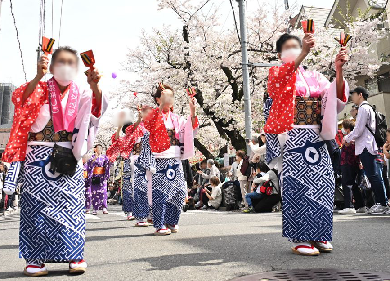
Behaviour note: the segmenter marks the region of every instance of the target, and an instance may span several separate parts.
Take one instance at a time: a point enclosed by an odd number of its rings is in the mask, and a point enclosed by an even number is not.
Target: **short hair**
[[[126,123],[124,126],[123,124],[122,131],[125,135],[127,127],[131,126],[132,125],[134,124],[132,122],[128,122],[130,123]]]
[[[256,164],[256,169],[258,169],[263,172],[266,173],[269,171],[269,167],[267,166],[265,162],[261,161]]]
[[[246,154],[243,150],[239,150],[236,152],[236,156],[238,156],[242,158],[245,158]]]
[[[217,177],[215,176],[210,178],[210,183],[215,186],[219,185],[220,183],[220,179]]]
[[[72,53],[76,58],[77,63],[79,61],[78,52],[72,48],[68,46],[61,46],[54,51],[52,55],[51,63],[54,63],[58,56],[60,52],[67,52]]]
[[[350,129],[348,130],[353,131],[355,125],[354,121],[349,119],[346,119],[342,121],[342,127],[345,129]]]
[[[96,148],[99,146],[102,148],[104,147],[100,144],[97,144],[93,147]]]
[[[253,142],[257,144],[259,143],[259,137],[253,136],[252,139]]]
[[[163,89],[162,91],[161,87],[158,87],[154,95],[153,96],[154,99],[157,104],[157,98],[161,98],[161,96]],[[171,90],[174,95],[174,91],[172,87],[168,85],[162,84],[162,86],[166,89]]]
[[[289,40],[293,39],[297,41],[302,48],[302,43],[300,38],[294,35],[288,34],[289,33],[284,33],[286,34],[281,35],[277,41],[276,44],[276,49],[278,53],[280,53],[282,52],[282,48],[285,43]]]
[[[207,160],[205,159],[201,161],[200,164],[202,165],[203,164],[207,164]]]
[[[214,162],[214,160],[210,159],[209,159],[207,160],[207,164],[212,165],[216,164]]]
[[[369,95],[367,89],[366,89],[363,87],[359,87],[361,86],[357,87],[352,91],[350,92],[353,93],[362,94],[362,95],[365,101],[366,100],[367,100]]]

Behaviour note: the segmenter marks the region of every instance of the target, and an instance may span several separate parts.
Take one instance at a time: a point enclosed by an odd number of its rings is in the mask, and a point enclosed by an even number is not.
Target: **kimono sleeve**
[[[109,178],[110,174],[110,162],[108,158],[109,157],[105,157],[103,165],[104,167],[105,172],[104,179],[106,182]]]
[[[325,140],[330,140],[335,138],[337,131],[337,114],[343,110],[348,100],[349,94],[349,87],[347,81],[344,80],[343,95],[343,99],[341,100],[337,98],[336,79],[331,84],[322,74],[318,73],[317,78],[320,87],[322,98],[321,114],[322,116],[322,123],[320,135]]]
[[[293,75],[295,71],[295,62],[290,62],[292,63],[287,63],[281,66],[278,66],[270,68],[269,72],[268,83],[268,90],[270,98],[275,99],[277,99],[280,94],[285,92],[286,89],[291,86],[292,82],[295,83],[295,81],[292,81]]]
[[[150,144],[152,151],[156,153],[160,153],[169,149],[170,147],[170,139],[168,135],[167,130],[163,121],[163,118],[159,108],[154,108],[144,121],[144,125],[145,129],[149,131],[150,135]]]
[[[109,159],[110,162],[114,162],[117,158],[119,156],[120,152],[123,142],[123,138],[119,137],[117,139],[116,134],[117,133],[114,133],[111,138],[112,143],[108,149],[107,148],[106,154]]]

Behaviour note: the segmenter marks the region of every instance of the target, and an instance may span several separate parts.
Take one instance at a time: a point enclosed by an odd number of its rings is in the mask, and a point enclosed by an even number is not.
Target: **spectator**
[[[355,214],[356,212],[361,213],[366,213],[367,209],[364,203],[362,194],[356,180],[359,174],[359,157],[355,155],[355,143],[351,143],[346,145],[342,146],[341,151],[341,166],[342,182],[344,197],[344,209],[337,212],[340,214]],[[345,119],[342,123],[342,132],[346,135],[350,134],[354,128],[354,121]],[[352,199],[353,198],[356,200],[353,208]]]
[[[208,174],[203,173],[203,171],[198,171],[198,175],[199,174],[205,179],[211,179],[213,177],[218,177],[220,180],[220,172],[218,168],[216,166],[214,162],[214,160],[210,159],[208,160],[207,161],[207,167],[210,171],[210,173]]]
[[[378,152],[378,148],[374,137],[368,128],[370,128],[374,133],[376,129],[376,121],[374,112],[370,105],[367,103],[368,95],[367,90],[361,87],[358,87],[353,90],[351,96],[354,103],[359,106],[357,118],[354,130],[344,138],[343,144],[349,145],[353,141],[355,141],[355,155],[359,155],[360,161],[361,161],[365,172],[371,184],[375,197],[375,202],[376,204],[371,207],[368,213],[373,214],[383,214],[388,211],[387,202],[383,186],[383,182],[378,174],[376,160]]]
[[[262,178],[269,170],[268,166],[263,162],[260,162],[256,164],[256,175],[252,185],[252,192],[247,194],[246,195],[246,200],[248,204],[248,208],[243,210],[243,212],[248,213],[254,212],[254,209],[252,204],[252,200],[255,199],[260,199],[265,195],[260,192],[260,188],[259,183],[254,183],[257,182],[257,179]]]
[[[252,140],[248,142],[251,150],[251,154],[250,161],[252,162],[256,162],[263,161],[266,151],[266,141],[264,132],[259,136],[261,137],[252,137]]]
[[[202,187],[209,182],[209,179],[202,176],[203,174],[210,175],[210,169],[207,168],[207,160],[202,160],[200,164],[199,171],[198,169],[196,176],[195,174],[194,180],[198,186]],[[200,170],[201,172],[201,173],[199,172]]]
[[[232,164],[229,172],[229,176],[232,181],[236,181],[238,180],[238,176],[236,175],[238,175],[237,171],[239,162],[238,163],[237,158]]]
[[[220,182],[219,178],[214,176],[210,180],[210,182],[211,190],[206,187],[203,189],[204,195],[203,197],[202,195],[203,205],[203,209],[211,208],[216,209],[218,209],[222,201],[222,193],[221,188],[222,184]]]
[[[387,129],[386,134],[386,142],[383,147],[384,156],[388,159],[390,159],[390,129]]]
[[[246,155],[244,151],[240,150],[236,152],[236,161],[239,163],[237,169],[237,177],[240,184],[240,188],[241,190],[243,203],[246,209],[247,207],[248,209],[248,204],[246,200],[246,194],[250,192],[250,187],[247,175],[243,174],[241,170],[248,168],[244,166],[249,166],[249,162]]]
[[[350,111],[350,114],[354,121],[355,119],[356,121],[356,117],[358,113],[358,106],[354,105],[353,105]]]

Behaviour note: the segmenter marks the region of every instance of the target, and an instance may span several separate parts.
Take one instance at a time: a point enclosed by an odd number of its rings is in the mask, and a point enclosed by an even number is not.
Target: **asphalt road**
[[[127,221],[118,206],[111,206],[109,215],[87,216],[87,223],[85,257],[89,266],[87,272],[83,275],[71,277],[72,280],[161,280],[229,280],[236,277],[268,271],[302,268],[328,268],[351,269],[379,272],[390,272],[390,216],[347,215],[349,216],[334,215],[334,252],[316,257],[305,257],[294,255],[290,252],[290,243],[281,236],[281,213],[263,214],[245,214],[234,212],[202,211],[189,211],[182,215],[179,233],[163,237],[154,237],[152,228],[134,228],[134,222]],[[13,213],[0,221],[0,279],[11,280],[28,280],[23,274],[24,260],[18,258],[18,215]],[[48,264],[49,278],[56,280],[69,280],[66,264]]]

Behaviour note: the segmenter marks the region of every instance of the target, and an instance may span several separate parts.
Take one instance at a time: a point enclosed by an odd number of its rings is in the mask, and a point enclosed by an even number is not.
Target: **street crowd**
[[[360,86],[350,91],[342,69],[349,58],[345,46],[341,47],[334,61],[335,78],[332,83],[321,73],[304,68],[302,64],[315,44],[314,35],[308,30],[302,39],[290,34],[282,34],[276,43],[276,51],[283,64],[269,69],[268,94],[264,102],[265,125],[260,135],[247,141],[250,153],[240,150],[236,151],[230,166],[221,168],[215,160],[209,158],[191,167],[189,160],[195,155],[194,141],[200,125],[197,115],[195,89],[187,88],[189,116],[182,116],[174,111],[175,91],[170,85],[160,82],[153,92],[155,106],[138,106],[137,118],[131,118],[131,112],[125,109],[119,112],[116,121],[117,131],[113,133],[110,146],[103,155],[104,145],[95,142],[101,118],[108,106],[108,99],[99,86],[100,71],[92,66],[86,75],[90,89],[79,88],[74,81],[78,68],[78,52],[69,47],[61,47],[55,50],[50,59],[46,53],[39,59],[36,78],[15,90],[12,99],[15,106],[14,119],[9,141],[1,159],[9,166],[0,165],[2,184],[2,209],[20,208],[19,255],[27,261],[23,273],[29,276],[42,276],[48,274],[46,263],[68,263],[70,273],[84,273],[88,265],[84,257],[86,214],[108,214],[108,204],[121,203],[127,219],[135,222],[135,227],[153,227],[154,236],[162,236],[180,233],[179,224],[181,213],[190,209],[241,210],[245,213],[282,211],[282,235],[292,243],[291,252],[301,255],[314,256],[333,250],[333,215],[336,204],[340,209],[339,214],[365,213],[381,215],[390,213],[388,205],[389,181],[387,176],[386,159],[390,158],[390,136],[384,116],[367,103],[369,92]],[[337,116],[349,101],[355,104],[350,117],[337,126]],[[81,57],[84,63],[92,61],[84,52]],[[50,71],[54,76],[46,81],[40,81]],[[93,150],[92,157],[85,156]]]

